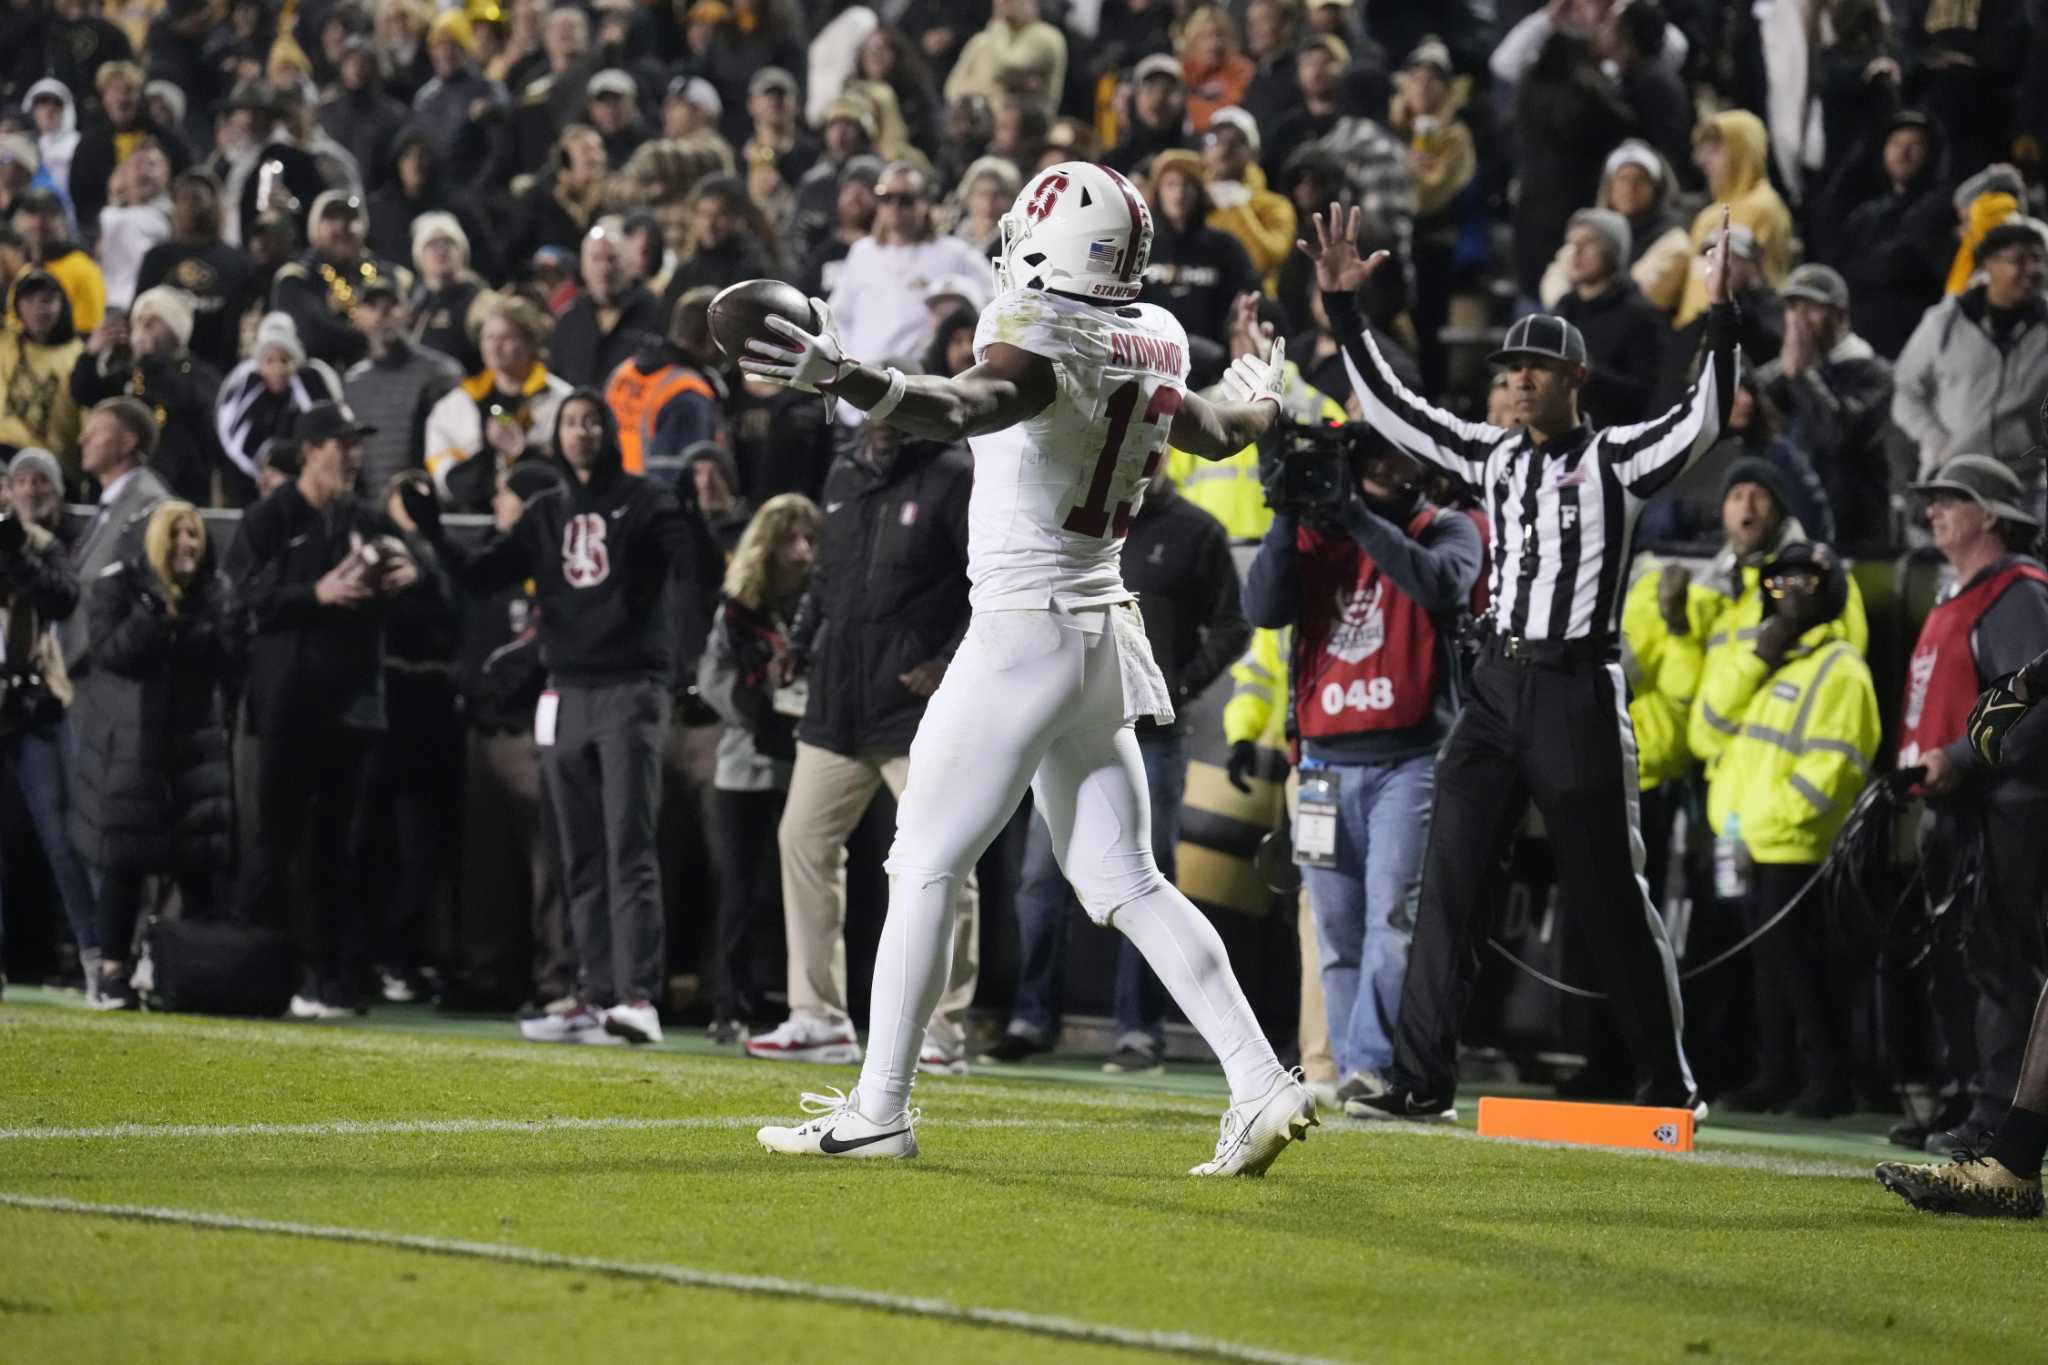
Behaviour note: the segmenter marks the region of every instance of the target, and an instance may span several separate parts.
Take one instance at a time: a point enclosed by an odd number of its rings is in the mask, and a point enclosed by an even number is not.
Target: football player
[[[920,1042],[944,984],[953,887],[1003,828],[1029,787],[1086,913],[1130,937],[1221,1061],[1232,1091],[1214,1156],[1190,1174],[1258,1176],[1318,1119],[1311,1093],[1279,1064],[1239,988],[1216,930],[1158,870],[1151,851],[1147,789],[1132,721],[1141,714],[1169,718],[1173,709],[1118,562],[1128,522],[1168,444],[1208,459],[1225,459],[1254,441],[1276,421],[1284,379],[1282,343],[1233,362],[1228,403],[1188,393],[1187,336],[1164,309],[1137,303],[1154,230],[1143,200],[1125,177],[1101,165],[1065,161],[1035,175],[1002,220],[997,297],[980,317],[972,367],[955,378],[913,377],[846,358],[827,305],[813,299],[817,333],[771,317],[778,340],[751,339],[741,367],[754,376],[831,395],[919,438],[970,441],[976,468],[969,517],[970,628],[917,732],[889,861],[890,905],[876,961],[867,1060],[853,1093],[803,1096],[808,1121],[758,1131],[769,1151],[849,1157],[914,1157],[918,1151],[909,1099]]]

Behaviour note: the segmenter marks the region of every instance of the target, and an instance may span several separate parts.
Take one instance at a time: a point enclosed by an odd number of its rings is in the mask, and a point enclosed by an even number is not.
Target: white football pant
[[[1281,1069],[1231,971],[1223,944],[1212,925],[1159,871],[1152,855],[1147,791],[1139,747],[1126,711],[1118,647],[1107,609],[1055,610],[978,611],[917,732],[889,861],[891,896],[874,972],[869,1047],[858,1091],[862,1113],[883,1122],[905,1107],[922,1038],[944,984],[952,890],[1008,822],[1029,786],[1050,830],[1056,856],[1088,915],[1127,934],[1221,1061],[1236,1103],[1265,1094]]]

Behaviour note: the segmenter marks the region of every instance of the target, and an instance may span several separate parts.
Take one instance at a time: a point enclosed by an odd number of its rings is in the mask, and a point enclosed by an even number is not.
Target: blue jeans
[[[1055,858],[1050,834],[1043,819],[1033,815],[1016,902],[1020,941],[1020,967],[1010,1026],[1050,1044],[1058,1031],[1069,910],[1080,910]],[[1185,738],[1177,734],[1141,732],[1138,737],[1147,778],[1154,858],[1167,880],[1174,880],[1188,761]],[[1120,934],[1114,996],[1114,1016],[1121,1034],[1141,1033],[1161,1042],[1167,994],[1134,945]]]
[[[67,716],[55,725],[28,731],[5,742],[12,750],[11,764],[32,824],[51,870],[75,943],[82,954],[98,949],[94,892],[90,882],[69,841],[66,826],[71,774],[76,758],[76,740]]]
[[[1322,979],[1333,1056],[1340,1077],[1355,1071],[1385,1071],[1390,1064],[1430,820],[1435,759],[1432,753],[1388,764],[1325,765],[1319,770],[1337,784],[1338,828],[1335,869],[1306,869],[1305,881],[1320,938]]]

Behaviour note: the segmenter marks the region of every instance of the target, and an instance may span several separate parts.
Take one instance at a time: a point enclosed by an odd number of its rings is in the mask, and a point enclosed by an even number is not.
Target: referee
[[[1441,752],[1415,932],[1400,1006],[1394,1062],[1383,1090],[1348,1101],[1346,1113],[1362,1119],[1454,1119],[1457,1044],[1485,933],[1487,876],[1528,799],[1534,800],[1557,847],[1560,892],[1578,920],[1637,1066],[1639,1104],[1692,1108],[1704,1118],[1681,1043],[1681,1005],[1674,956],[1641,875],[1644,853],[1637,808],[1636,751],[1616,644],[1616,619],[1633,521],[1642,501],[1672,482],[1715,441],[1728,412],[1736,378],[1735,308],[1728,302],[1726,224],[1709,269],[1709,362],[1678,407],[1648,423],[1593,432],[1578,415],[1579,394],[1588,377],[1586,344],[1574,326],[1552,316],[1517,321],[1492,361],[1506,370],[1516,428],[1464,422],[1423,402],[1398,383],[1368,336],[1353,299],[1386,255],[1358,256],[1358,209],[1314,216],[1316,277],[1366,421],[1401,449],[1478,485],[1492,521],[1489,632],[1464,708]]]

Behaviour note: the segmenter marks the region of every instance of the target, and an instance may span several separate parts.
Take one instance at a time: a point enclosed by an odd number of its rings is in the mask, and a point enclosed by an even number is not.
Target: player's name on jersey
[[[1110,336],[1113,362],[1120,365],[1154,370],[1177,378],[1187,371],[1182,344],[1177,342],[1131,332],[1114,332]]]

